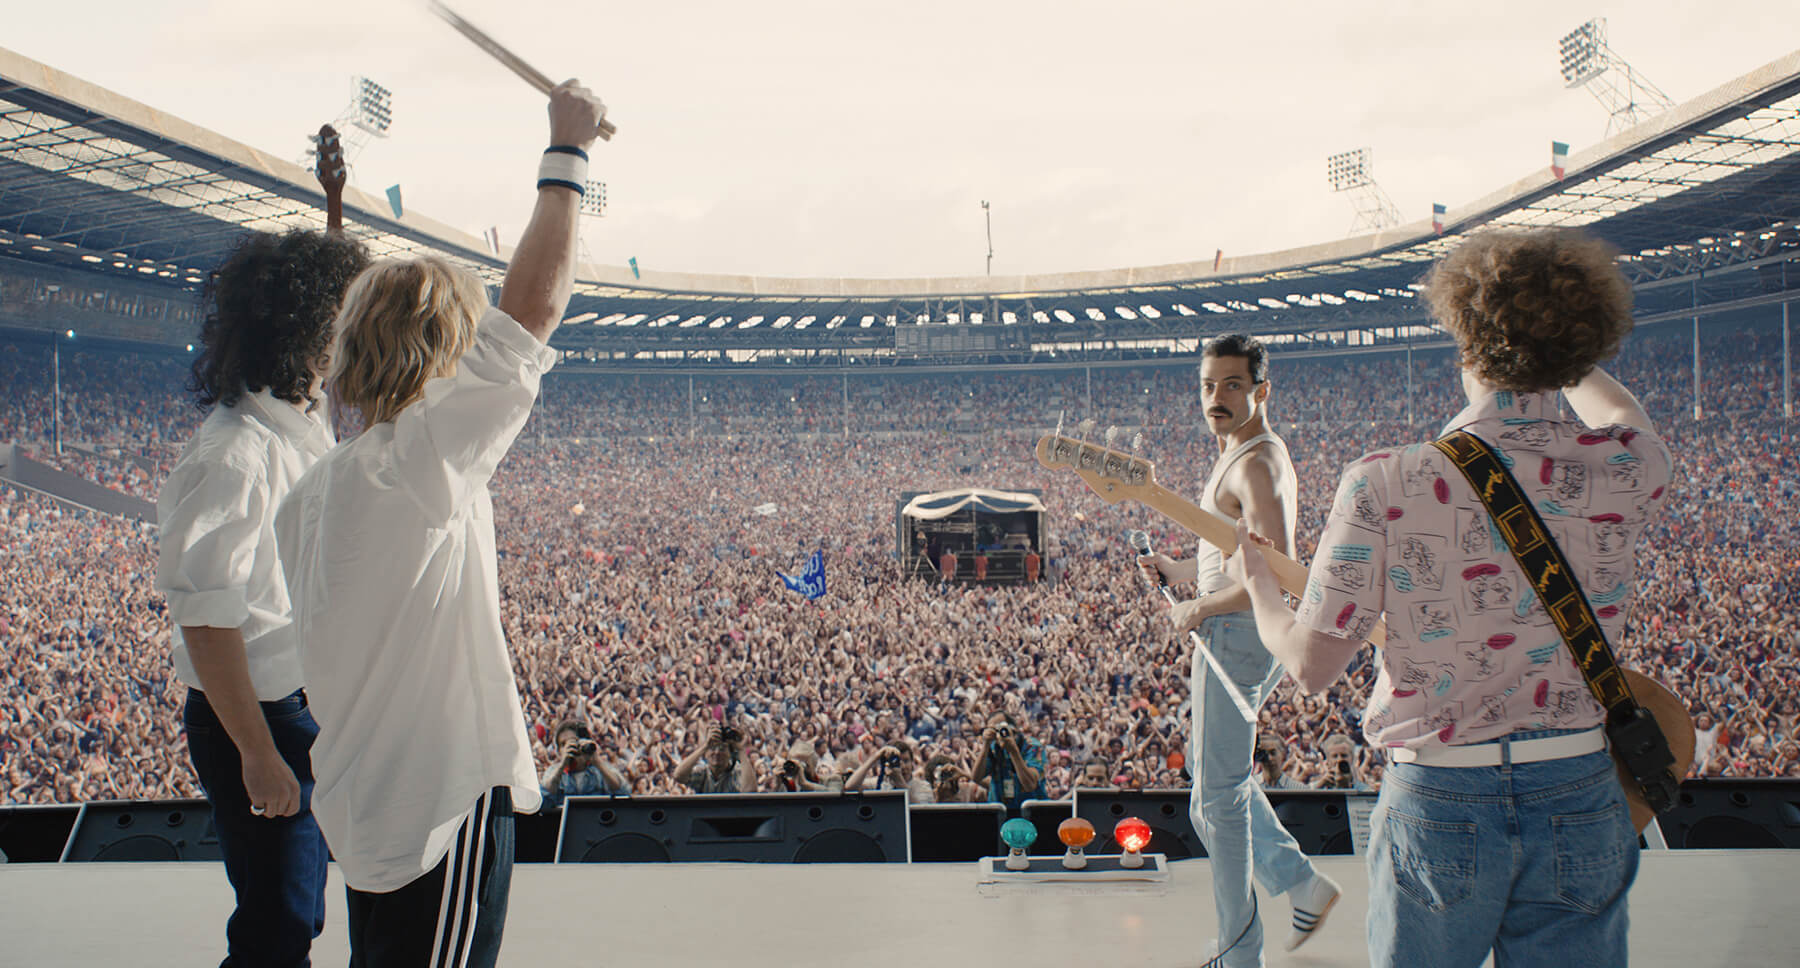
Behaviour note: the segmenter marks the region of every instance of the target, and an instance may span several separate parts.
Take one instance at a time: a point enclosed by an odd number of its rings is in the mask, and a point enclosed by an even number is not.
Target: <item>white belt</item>
[[[1439,767],[1495,767],[1507,762],[1517,764],[1572,757],[1606,750],[1606,738],[1603,726],[1577,733],[1519,741],[1501,741],[1457,746],[1432,746],[1417,750],[1396,747],[1388,751],[1392,761]]]

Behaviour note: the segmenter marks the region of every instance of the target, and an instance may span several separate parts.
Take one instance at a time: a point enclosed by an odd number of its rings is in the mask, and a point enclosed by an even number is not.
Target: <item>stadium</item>
[[[1797,650],[1800,448],[1794,437],[1789,307],[1800,294],[1800,51],[1746,73],[1435,217],[1294,249],[1123,269],[955,278],[782,278],[667,272],[582,263],[536,407],[492,483],[503,623],[538,769],[552,764],[559,722],[586,722],[632,798],[679,812],[677,768],[718,722],[736,726],[755,792],[777,798],[794,744],[811,743],[823,769],[849,773],[894,746],[962,771],[927,810],[914,802],[870,859],[968,861],[1003,851],[986,792],[970,781],[987,714],[1006,710],[1043,753],[1038,853],[1061,855],[1054,829],[1083,804],[1185,805],[1190,784],[1188,655],[1133,567],[1132,528],[1172,551],[1192,537],[1140,505],[1103,503],[1075,476],[1040,467],[1032,449],[1051,430],[1130,440],[1171,491],[1196,493],[1215,454],[1197,385],[1202,346],[1217,335],[1250,332],[1271,347],[1272,421],[1296,455],[1301,561],[1311,560],[1341,471],[1368,451],[1430,438],[1463,404],[1450,340],[1419,298],[1425,271],[1466,239],[1500,228],[1580,228],[1615,245],[1635,303],[1636,329],[1609,370],[1638,393],[1676,458],[1670,504],[1638,550],[1640,587],[1621,659],[1670,685],[1697,717],[1701,744],[1679,808],[1660,823],[1671,855],[1645,859],[1632,935],[1647,963],[1713,963],[1670,912],[1718,918],[1750,964],[1789,959],[1797,938],[1773,902],[1684,897],[1681,878],[1775,885],[1793,869],[1777,848],[1800,848],[1800,655]],[[0,48],[0,665],[0,837],[9,907],[29,911],[32,893],[74,902],[96,887],[65,863],[23,880],[33,861],[203,859],[204,799],[189,762],[165,605],[155,588],[157,492],[203,418],[186,391],[207,279],[246,232],[322,228],[324,200],[311,171]],[[1259,733],[1279,738],[1289,797],[1277,805],[1321,854],[1352,854],[1350,804],[1327,773],[1322,740],[1352,735],[1357,782],[1378,791],[1387,761],[1361,741],[1361,713],[1379,669],[1366,654],[1325,694],[1304,696],[1286,681],[1260,709]],[[345,229],[377,258],[432,255],[476,274],[496,293],[514,252],[352,188],[345,192]],[[808,883],[805,868],[723,872],[710,891],[787,893],[801,904],[892,904],[884,928],[905,931],[942,916],[946,863],[904,882],[895,901],[843,869]],[[519,861],[560,862],[520,881],[536,900],[582,889],[580,860],[744,860],[729,822],[717,850],[658,857],[574,851],[575,804],[563,815],[519,823]],[[180,870],[196,923],[166,937],[212,956],[224,881]],[[642,916],[696,888],[673,867],[646,874]],[[1008,494],[940,517],[906,517],[916,495]],[[1152,844],[1171,857],[1204,856],[1179,807]],[[109,876],[108,899],[157,891],[155,864]],[[782,585],[822,549],[826,593],[816,602]],[[1088,943],[1022,915],[1017,930],[1041,932],[1040,961]],[[125,812],[167,828],[146,842],[94,830]],[[1151,964],[1177,948],[1106,928],[1107,938]],[[1331,964],[1362,964],[1358,934],[1341,925]],[[981,574],[937,565],[942,542],[983,560]],[[1094,898],[1106,915],[1129,919],[1131,898]],[[1072,795],[1095,763],[1106,791]],[[549,924],[514,911],[514,939]],[[52,941],[34,938],[36,963],[59,963]],[[1178,897],[1140,902],[1175,919]],[[705,963],[699,946],[664,963]],[[782,909],[747,900],[748,920]]]

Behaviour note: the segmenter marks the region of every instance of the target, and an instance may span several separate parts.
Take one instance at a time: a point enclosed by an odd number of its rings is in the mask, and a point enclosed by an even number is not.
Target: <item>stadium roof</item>
[[[1157,266],[1058,274],[900,279],[808,279],[646,272],[639,279],[625,267],[584,265],[558,348],[604,357],[803,351],[837,359],[840,352],[1007,356],[1089,341],[1159,344],[1233,330],[1293,335],[1296,343],[1387,342],[1422,335],[1423,314],[1413,299],[1419,275],[1465,233],[1493,226],[1584,226],[1620,246],[1644,318],[1664,318],[1783,301],[1788,286],[1769,281],[1800,239],[1800,52],[1795,52],[1571,157],[1560,180],[1548,167],[1449,212],[1442,235],[1426,220],[1372,234],[1272,253]],[[0,255],[180,287],[196,285],[243,230],[319,226],[321,197],[309,171],[0,48]],[[434,252],[497,282],[505,264],[474,237],[413,213],[394,219],[381,200],[351,188],[346,194],[347,227],[378,255]],[[978,325],[914,326],[920,321]]]

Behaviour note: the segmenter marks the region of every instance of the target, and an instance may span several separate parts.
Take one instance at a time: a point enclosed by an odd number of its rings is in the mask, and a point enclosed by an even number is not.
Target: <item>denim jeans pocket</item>
[[[1384,819],[1395,880],[1400,890],[1433,913],[1439,913],[1466,899],[1472,892],[1476,875],[1476,824],[1436,821],[1414,816],[1389,808]]]
[[[1627,824],[1623,807],[1616,803],[1597,811],[1551,816],[1557,897],[1562,902],[1585,913],[1597,914],[1611,904],[1628,885],[1632,873],[1629,853],[1637,848],[1624,829]]]

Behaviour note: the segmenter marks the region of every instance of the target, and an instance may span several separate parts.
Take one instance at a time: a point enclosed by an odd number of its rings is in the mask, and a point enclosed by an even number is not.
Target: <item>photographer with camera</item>
[[[915,775],[916,752],[910,744],[904,741],[884,746],[874,754],[864,759],[844,783],[844,792],[859,792],[867,790],[906,790],[910,803],[932,803],[932,788],[922,777]]]
[[[983,801],[983,792],[980,787],[969,780],[967,771],[947,754],[938,753],[929,758],[924,769],[924,778],[931,791],[931,799],[923,802],[940,803],[973,803]]]
[[[1302,785],[1285,771],[1286,752],[1284,743],[1275,736],[1264,734],[1259,736],[1253,755],[1253,776],[1264,790],[1278,790],[1303,789]]]
[[[981,750],[974,769],[973,778],[976,782],[988,781],[988,802],[1004,803],[1009,816],[1019,817],[1023,800],[1047,798],[1043,782],[1044,758],[1042,746],[1019,733],[1018,723],[1010,713],[998,712],[991,716],[988,725],[981,734]]]
[[[677,781],[702,794],[754,792],[758,786],[753,764],[742,755],[743,734],[731,725],[716,725],[707,735],[706,741],[679,764],[675,771]]]
[[[834,773],[828,776],[821,776],[818,755],[814,744],[808,741],[798,740],[791,745],[775,779],[775,792],[828,792],[841,793],[844,788],[843,776]]]
[[[586,724],[571,720],[559,724],[554,735],[556,755],[539,780],[546,810],[560,809],[566,797],[576,795],[630,795],[629,783],[617,769],[599,758],[598,746]]]
[[[1319,744],[1325,759],[1325,769],[1321,778],[1312,785],[1316,789],[1332,789],[1359,792],[1372,792],[1372,787],[1365,781],[1357,762],[1355,744],[1348,734],[1334,732]]]

